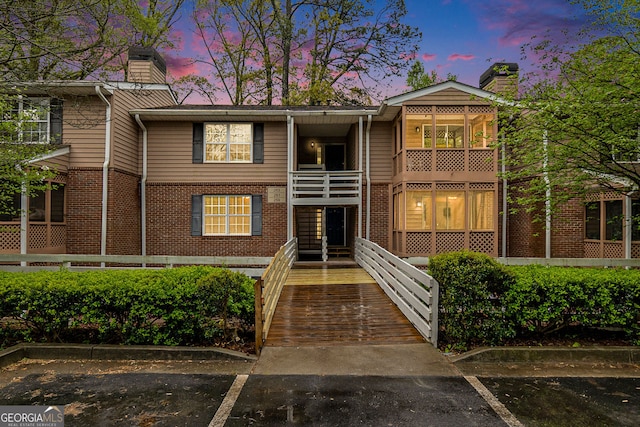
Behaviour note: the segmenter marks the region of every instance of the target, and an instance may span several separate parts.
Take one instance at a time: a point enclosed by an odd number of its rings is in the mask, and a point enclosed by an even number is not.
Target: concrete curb
[[[501,347],[479,348],[460,355],[448,356],[450,361],[454,363],[529,363],[533,362],[544,363],[566,362],[581,363],[593,363],[600,362],[634,364],[640,363],[640,347],[623,347],[619,346],[603,347],[596,347],[569,348],[555,347]]]
[[[0,352],[0,368],[4,368],[25,358],[34,359],[98,360],[200,360],[241,361],[255,362],[257,357],[239,352],[220,348],[175,347],[169,346],[138,346],[104,345],[62,344],[19,344]]]

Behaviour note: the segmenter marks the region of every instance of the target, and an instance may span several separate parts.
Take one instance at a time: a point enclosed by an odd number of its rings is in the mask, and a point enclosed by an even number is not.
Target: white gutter
[[[362,170],[363,160],[363,119],[361,115],[358,119],[358,124],[359,128],[358,133],[359,165],[359,169]],[[362,178],[362,174],[360,174],[360,178],[359,193],[360,195],[358,203],[358,237],[362,239]]]
[[[371,201],[370,164],[371,157],[370,152],[370,133],[372,121],[372,116],[370,113],[367,117],[366,140],[366,186],[367,184],[366,193],[367,197],[366,214],[366,240],[370,240],[370,228],[371,216],[370,211]]]
[[[102,199],[101,222],[101,244],[100,255],[106,255],[107,232],[108,194],[108,170],[111,159],[111,105],[102,92],[99,85],[95,85],[95,90],[97,94],[106,105],[105,126],[105,158],[102,169],[103,174],[102,185]],[[105,264],[103,261],[100,266],[104,268]]]
[[[142,141],[143,145],[142,158],[141,196],[141,256],[147,256],[146,249],[146,185],[148,173],[148,133],[147,129],[142,122],[138,114],[136,114],[135,119],[142,130]],[[143,263],[142,268],[147,267]]]

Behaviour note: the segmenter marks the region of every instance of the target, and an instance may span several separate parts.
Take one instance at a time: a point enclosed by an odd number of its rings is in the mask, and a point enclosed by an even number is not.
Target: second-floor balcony
[[[356,205],[360,202],[362,185],[362,171],[297,171],[290,174],[293,199],[292,202],[295,205]]]

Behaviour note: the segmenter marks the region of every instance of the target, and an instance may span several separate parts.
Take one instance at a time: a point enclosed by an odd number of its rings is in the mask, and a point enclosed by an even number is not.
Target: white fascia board
[[[29,165],[34,163],[51,159],[62,155],[69,154],[70,150],[70,146],[65,146],[40,156],[38,156],[28,161]]]
[[[430,86],[426,88],[389,98],[383,102],[385,105],[394,106],[402,106],[402,104],[420,97],[427,96],[444,90],[453,88],[480,98],[501,103],[508,103],[495,93],[487,91],[464,84],[454,81],[447,81],[442,83]]]

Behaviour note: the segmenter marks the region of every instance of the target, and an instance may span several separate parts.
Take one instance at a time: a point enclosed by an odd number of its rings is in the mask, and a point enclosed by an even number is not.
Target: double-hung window
[[[251,235],[251,196],[242,195],[236,196],[205,195],[203,198],[204,208],[204,235]]]
[[[193,194],[191,198],[191,236],[262,236],[262,195],[201,195]]]
[[[205,162],[252,162],[253,125],[245,123],[207,123],[205,126]]]
[[[11,104],[11,108],[6,111],[2,117],[0,117],[0,121],[9,122],[13,123],[9,131],[5,130],[0,136],[1,142],[14,142],[32,144],[57,144],[61,143],[62,137],[62,103],[61,99],[38,97],[17,97]]]

